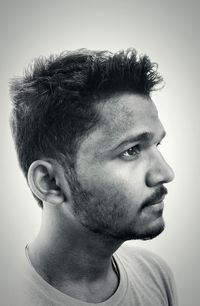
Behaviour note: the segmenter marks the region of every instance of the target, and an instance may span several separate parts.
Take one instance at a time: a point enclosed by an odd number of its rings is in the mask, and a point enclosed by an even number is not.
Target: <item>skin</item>
[[[132,94],[123,94],[98,104],[97,109],[101,116],[98,126],[84,138],[77,153],[76,165],[77,183],[80,191],[75,193],[71,191],[63,169],[55,160],[48,160],[34,161],[29,170],[29,185],[34,193],[43,201],[43,213],[41,229],[37,237],[29,246],[29,257],[36,270],[52,285],[61,291],[71,296],[84,301],[97,303],[104,301],[114,293],[118,285],[118,279],[111,263],[112,254],[116,251],[123,242],[129,239],[150,239],[161,233],[164,229],[163,208],[163,200],[167,190],[162,185],[171,181],[174,175],[172,170],[165,161],[160,152],[158,146],[164,135],[164,129],[159,119],[155,105],[150,98]]]

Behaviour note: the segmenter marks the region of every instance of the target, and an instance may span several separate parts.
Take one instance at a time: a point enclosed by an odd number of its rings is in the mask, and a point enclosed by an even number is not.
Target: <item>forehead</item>
[[[80,147],[80,151],[86,156],[87,155],[95,154],[111,150],[114,147],[127,137],[136,135],[140,133],[148,132],[161,135],[163,128],[158,117],[157,110],[153,102],[150,98],[134,94],[124,94],[119,96],[111,98],[105,101],[100,102],[97,106],[97,110],[100,115],[100,120],[96,127],[83,141]]]
[[[98,103],[97,110],[100,114],[101,118],[100,123],[100,127],[103,129],[108,129],[112,133],[117,134],[124,133],[128,132],[129,128],[137,129],[143,126],[147,126],[153,124],[151,123],[158,119],[158,113],[156,108],[152,100],[148,97],[143,96],[134,94],[124,94],[110,99],[105,102]]]

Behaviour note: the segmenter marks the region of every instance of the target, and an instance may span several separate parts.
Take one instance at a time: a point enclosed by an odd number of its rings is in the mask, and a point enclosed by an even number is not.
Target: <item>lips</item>
[[[165,196],[164,194],[161,198],[156,201],[152,202],[149,202],[147,206],[151,206],[152,205],[157,204],[163,201],[165,197]]]
[[[168,192],[166,187],[162,186],[160,187],[156,190],[155,190],[153,194],[144,201],[142,205],[142,208],[157,204],[163,201],[165,197],[165,196]]]

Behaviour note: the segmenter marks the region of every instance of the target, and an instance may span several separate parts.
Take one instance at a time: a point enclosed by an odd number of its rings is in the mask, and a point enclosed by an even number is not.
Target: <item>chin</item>
[[[165,229],[165,225],[164,221],[162,222],[161,222],[155,225],[143,232],[136,234],[134,239],[146,240],[150,240],[156,237],[161,234],[164,230]]]
[[[140,238],[137,239],[146,240],[150,240],[156,237],[161,234],[164,230],[164,226],[163,228],[160,228],[159,230],[149,233],[148,233],[142,237]]]
[[[125,241],[128,240],[150,240],[156,237],[161,234],[164,230],[165,228],[165,224],[163,218],[158,218],[161,220],[156,220],[158,221],[148,226],[148,229],[146,226],[143,230],[141,225],[139,228],[139,229],[134,228],[130,231],[118,233],[117,237]]]

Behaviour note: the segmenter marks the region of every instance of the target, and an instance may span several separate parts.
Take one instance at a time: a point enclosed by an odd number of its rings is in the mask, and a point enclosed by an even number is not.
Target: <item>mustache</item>
[[[157,188],[152,195],[147,198],[142,204],[142,208],[152,205],[152,204],[157,203],[163,200],[164,197],[168,192],[167,188],[163,186],[161,186]]]

